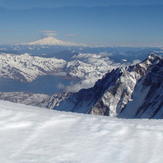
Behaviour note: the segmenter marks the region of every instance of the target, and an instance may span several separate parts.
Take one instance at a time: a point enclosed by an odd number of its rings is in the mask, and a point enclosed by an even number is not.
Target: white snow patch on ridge
[[[162,152],[163,148],[163,120],[123,120],[115,118],[111,118],[102,116],[84,115],[60,112],[49,110],[7,102],[0,101],[0,126],[1,124],[0,133],[0,162],[9,163],[87,163],[91,162],[96,163],[147,163],[163,163],[163,158]]]
[[[1,54],[0,57],[0,77],[6,78],[17,79],[22,81],[26,81],[30,82],[37,78],[39,76],[50,74],[50,73],[53,74],[57,72],[64,67],[66,63],[65,61],[61,59],[51,58],[45,58],[34,56],[30,56],[30,55],[26,53],[26,54],[19,55],[5,54]]]

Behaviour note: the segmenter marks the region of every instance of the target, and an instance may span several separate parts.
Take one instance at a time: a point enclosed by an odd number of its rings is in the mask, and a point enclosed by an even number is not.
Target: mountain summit
[[[76,93],[71,93],[64,96],[62,94],[62,100],[60,97],[58,102],[53,103],[53,108],[57,110],[69,111],[74,112],[83,113],[87,113],[99,115],[106,115],[114,117],[115,116],[126,118],[163,118],[163,57],[153,54],[151,54],[147,59],[142,62],[135,65],[128,66],[126,67],[122,67],[115,69],[108,73],[101,79],[97,81],[94,87],[87,89],[83,89]]]
[[[50,36],[46,37],[45,37],[39,40],[27,43],[27,45],[43,45],[58,46],[83,46],[83,44],[74,43],[66,41],[60,40],[54,37]]]

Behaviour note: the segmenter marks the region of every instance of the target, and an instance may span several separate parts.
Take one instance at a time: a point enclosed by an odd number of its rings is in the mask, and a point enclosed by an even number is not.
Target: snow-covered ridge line
[[[51,58],[43,58],[35,56],[31,56],[27,54],[19,55],[5,54],[1,54],[0,57],[0,77],[2,77],[20,80],[22,81],[26,81],[30,82],[35,79],[39,76],[49,74],[51,73],[52,74],[57,72],[64,67],[66,63],[65,61],[61,59]]]
[[[69,111],[83,113],[88,113],[101,115],[118,116],[128,118],[136,118],[134,117],[140,118],[144,117],[145,118],[163,118],[163,85],[163,58],[152,53],[147,59],[140,63],[132,66],[118,68],[106,74],[102,79],[97,81],[94,87],[87,89],[83,89],[76,93],[72,93],[64,95],[62,100],[58,102],[54,102],[58,106],[51,105],[57,110]]]
[[[73,88],[67,88],[68,92],[76,92],[80,90],[82,88],[89,88],[93,86],[97,80],[102,78],[104,74],[106,74],[109,70],[109,72],[114,69],[115,69],[120,66],[120,64],[112,62],[108,57],[98,54],[80,53],[80,54],[73,56],[72,61],[68,62],[67,63],[65,70],[68,76],[75,77],[82,79],[82,80],[79,86],[79,84],[74,85]]]
[[[0,77],[13,79],[30,82],[34,80],[39,76],[50,74],[52,75],[65,74],[65,76],[68,76],[72,78],[78,78],[87,81],[88,79],[93,81],[89,82],[93,85],[96,80],[100,78],[108,71],[118,66],[118,64],[116,64],[109,60],[109,58],[100,55],[92,54],[80,54],[72,58],[72,61],[66,62],[65,60],[53,58],[45,58],[41,57],[31,56],[28,54],[17,55],[11,54],[1,54],[0,57]]]

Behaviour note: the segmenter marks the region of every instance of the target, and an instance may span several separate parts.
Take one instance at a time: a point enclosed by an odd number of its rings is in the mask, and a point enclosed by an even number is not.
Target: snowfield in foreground
[[[162,152],[163,150],[163,120],[129,120],[105,117],[101,116],[86,115],[61,112],[34,107],[2,101],[0,101],[0,162],[3,163],[91,163],[89,162],[96,163],[163,163],[163,157]]]

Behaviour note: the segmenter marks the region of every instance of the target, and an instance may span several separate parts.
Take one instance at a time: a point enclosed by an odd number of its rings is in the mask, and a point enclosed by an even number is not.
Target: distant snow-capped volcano
[[[74,43],[66,41],[63,41],[51,36],[49,36],[44,38],[43,38],[39,40],[27,43],[27,45],[50,45],[53,46],[51,45],[56,46],[83,46],[83,44]]]

